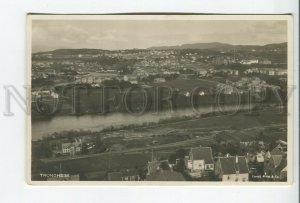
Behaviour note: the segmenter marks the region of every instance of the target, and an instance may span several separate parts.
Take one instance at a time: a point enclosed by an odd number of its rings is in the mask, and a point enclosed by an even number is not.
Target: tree
[[[41,142],[37,147],[33,147],[32,151],[33,149],[35,152],[31,153],[37,155],[38,158],[50,158],[52,155],[52,151],[50,145],[45,141]]]
[[[87,144],[85,143],[83,143],[82,148],[82,154],[88,154]]]
[[[185,163],[184,159],[181,158],[181,160],[180,158],[176,165],[174,169],[177,171],[182,172],[184,172],[185,168],[186,170]]]
[[[95,145],[96,148],[100,148],[101,147],[103,143],[102,144],[102,140],[100,136],[96,136]]]
[[[183,149],[178,149],[175,153],[170,155],[169,160],[171,163],[175,163],[176,161],[176,159],[184,159],[186,154],[185,150]]]
[[[169,165],[167,161],[163,161],[162,163],[161,161],[160,168],[163,170],[170,170],[170,169]]]
[[[104,152],[106,149],[106,147],[100,136],[96,136],[95,145],[95,147],[96,151],[100,152]]]
[[[146,178],[147,170],[144,168],[138,168],[138,172],[141,180],[145,180]]]

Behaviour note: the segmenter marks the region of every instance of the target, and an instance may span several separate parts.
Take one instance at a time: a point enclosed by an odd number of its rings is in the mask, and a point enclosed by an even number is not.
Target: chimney
[[[234,167],[235,167],[236,174],[239,174],[239,167],[238,160],[238,156],[236,155],[235,163]]]

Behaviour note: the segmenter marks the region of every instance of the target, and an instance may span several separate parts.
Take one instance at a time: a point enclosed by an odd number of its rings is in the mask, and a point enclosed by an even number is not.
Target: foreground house
[[[61,144],[62,152],[63,155],[74,155],[80,153],[82,150],[82,143],[81,139],[76,139],[76,137],[74,142],[66,142]]]
[[[147,167],[147,172],[146,181],[184,181],[185,179],[181,173],[173,171],[173,170],[168,161],[169,160],[157,160],[153,159],[153,160],[148,162]]]
[[[264,175],[271,178],[277,178],[282,180],[286,179],[287,175],[287,160],[286,158],[287,154],[287,150],[286,146],[282,144],[278,144],[271,152],[269,151],[266,153],[264,159],[265,159],[264,164]]]
[[[187,158],[186,162],[186,166],[189,172],[190,176],[195,178],[204,176],[208,173],[206,172],[213,171],[214,169],[214,164],[212,154],[212,149],[209,147],[199,147],[195,148],[191,148],[189,155]]]
[[[155,159],[151,161],[148,161],[147,166],[147,175],[150,175],[159,171],[169,169],[169,164],[168,160],[155,160]]]
[[[249,180],[249,170],[245,156],[230,156],[226,157],[219,157],[216,162],[215,167],[215,173],[219,180],[224,181],[234,181],[238,182],[242,181],[244,182]]]

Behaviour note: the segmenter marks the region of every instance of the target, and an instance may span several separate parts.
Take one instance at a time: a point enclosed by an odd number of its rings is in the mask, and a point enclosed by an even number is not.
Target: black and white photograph
[[[28,14],[27,19],[27,84],[30,88],[30,114],[27,118],[26,131],[26,165],[27,183],[32,184],[110,184],[121,185],[128,184],[139,185],[156,184],[193,185],[197,184],[224,185],[228,184],[281,185],[291,184],[293,172],[293,63],[292,15],[85,15],[40,15]]]

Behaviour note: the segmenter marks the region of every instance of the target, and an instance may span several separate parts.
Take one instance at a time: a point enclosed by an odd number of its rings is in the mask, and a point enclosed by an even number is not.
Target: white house
[[[212,151],[210,147],[198,147],[196,148],[191,148],[189,155],[186,160],[186,167],[188,168],[190,176],[195,177],[200,177],[204,176],[207,172],[215,170],[214,169],[214,164],[212,155]]]
[[[81,139],[76,139],[76,137],[74,142],[72,142],[62,143],[62,154],[66,155],[66,154],[70,155],[74,155],[81,152],[82,148],[82,143]]]

